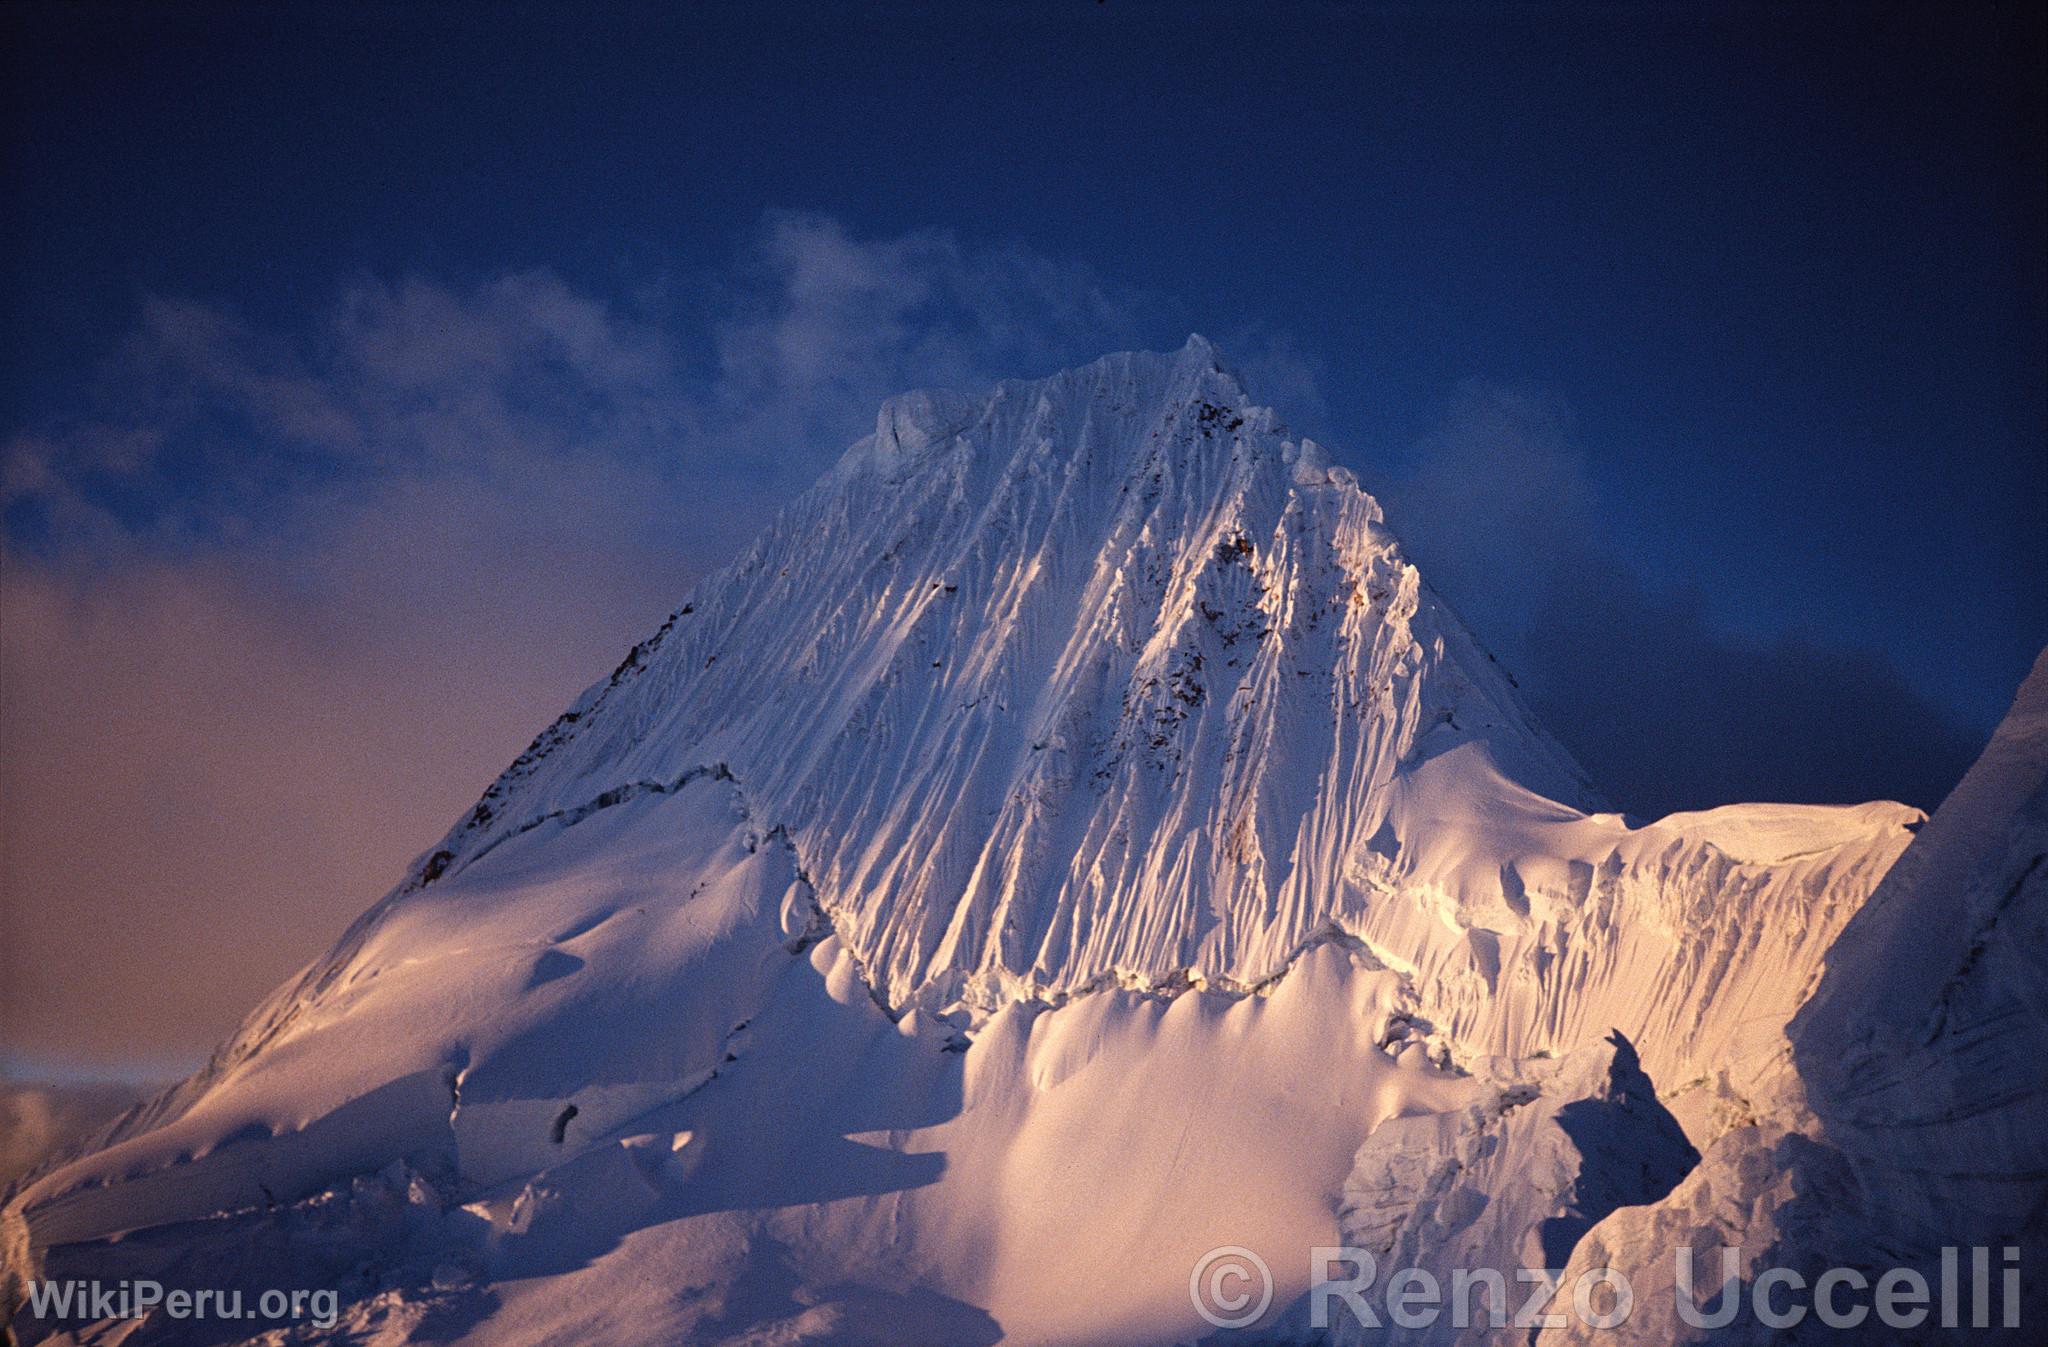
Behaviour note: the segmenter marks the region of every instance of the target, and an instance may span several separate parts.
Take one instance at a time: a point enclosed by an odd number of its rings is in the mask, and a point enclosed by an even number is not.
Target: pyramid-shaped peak
[[[593,801],[718,766],[740,784],[751,817],[784,830],[890,1005],[994,1005],[1124,972],[1151,979],[1189,968],[1249,985],[1271,974],[1359,889],[1355,876],[1399,853],[1396,811],[1446,792],[1545,800],[1566,814],[1597,807],[1597,797],[1568,753],[1533,722],[1511,682],[1424,585],[1356,480],[1251,402],[1199,334],[1174,351],[1120,352],[1041,379],[1009,381],[982,395],[927,391],[891,398],[845,467],[799,499],[731,566],[703,582],[673,620],[564,716],[433,852],[453,874],[535,821],[576,816]]]

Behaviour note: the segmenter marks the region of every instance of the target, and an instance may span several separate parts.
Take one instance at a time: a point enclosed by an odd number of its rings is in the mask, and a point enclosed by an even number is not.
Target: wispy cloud
[[[145,1086],[141,1082],[53,1083],[19,1084],[0,1079],[0,1197],[5,1195],[12,1184],[51,1157],[82,1144],[95,1130],[143,1096]]]

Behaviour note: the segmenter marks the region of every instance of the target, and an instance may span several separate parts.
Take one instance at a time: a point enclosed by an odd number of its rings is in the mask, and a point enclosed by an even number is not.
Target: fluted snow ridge
[[[1388,786],[1423,746],[1473,741],[1533,789],[1583,805],[1591,794],[1567,754],[1530,722],[1507,682],[1404,561],[1376,503],[1312,444],[1289,436],[1196,339],[1177,355],[1119,355],[1040,382],[1004,384],[983,401],[920,393],[889,402],[873,435],[547,733],[422,865],[421,879],[461,865],[506,831],[632,780],[665,778],[686,762],[729,761],[766,813],[786,825],[896,1001],[999,1000],[1013,981],[1059,990],[1118,971],[1197,967],[1222,978],[1256,982],[1325,919],[1350,856],[1386,821]]]

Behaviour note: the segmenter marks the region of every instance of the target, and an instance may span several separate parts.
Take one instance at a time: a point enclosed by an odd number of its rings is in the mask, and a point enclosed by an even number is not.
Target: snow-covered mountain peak
[[[978,397],[926,391],[889,400],[868,440],[537,742],[421,866],[421,883],[460,868],[511,834],[616,794],[718,764],[738,781],[766,828],[785,828],[844,935],[878,973],[891,1004],[994,1006],[1017,995],[1064,994],[1102,979],[1262,981],[1357,900],[1360,857],[1394,854],[1396,787],[1440,754],[1471,766],[1430,775],[1488,793],[1493,779],[1575,809],[1594,804],[1581,772],[1524,711],[1510,679],[1464,631],[1405,561],[1376,504],[1315,445],[1289,437],[1198,336],[1176,353],[1125,353]]]
[[[474,1311],[512,1342],[588,1338],[587,1309],[633,1303],[631,1341],[755,1341],[676,1285],[779,1285],[785,1262],[825,1285],[944,1286],[940,1341],[1104,1341],[1107,1304],[1135,1342],[1188,1340],[1187,1269],[1206,1247],[1304,1248],[1333,1239],[1347,1188],[1366,1227],[1428,1255],[1523,1249],[1537,1230],[1661,1196],[1692,1154],[1654,1098],[1773,1060],[1832,940],[1906,842],[1919,814],[1899,806],[1730,805],[1641,825],[1605,810],[1568,753],[1534,722],[1509,675],[1428,588],[1355,478],[1257,404],[1198,337],[1176,353],[1122,353],[1042,379],[889,399],[867,437],[542,733],[334,948],[258,1009],[203,1073],[119,1123],[96,1152],[38,1179],[0,1221],[9,1263],[153,1268],[153,1231],[278,1257],[237,1274],[300,1285],[309,1246],[400,1288],[484,1278]],[[1620,1168],[1639,1151],[1647,1184],[1573,1183],[1530,1196],[1523,1169]],[[1488,1220],[1432,1248],[1438,1197]],[[327,1219],[347,1229],[311,1244],[266,1233]],[[1528,1200],[1460,1196],[1473,1173]]]
[[[757,836],[782,839],[827,921],[891,1011],[963,1009],[974,1023],[1014,1001],[1060,1001],[1099,987],[1245,989],[1267,986],[1319,941],[1351,940],[1408,975],[1444,1052],[1526,1051],[1662,1019],[1673,1027],[1644,1046],[1653,1068],[1716,1049],[1734,1028],[1699,1009],[1718,984],[1665,981],[1647,998],[1577,928],[1640,920],[1635,955],[1727,969],[1726,950],[1780,904],[1794,970],[1845,914],[1829,887],[1856,886],[1903,844],[1909,812],[1731,808],[1634,828],[1604,808],[1567,752],[1536,725],[1505,672],[1429,590],[1354,477],[1251,400],[1209,343],[1196,336],[1176,353],[1124,353],[984,393],[914,392],[887,401],[870,436],[534,742],[351,938],[239,1044],[235,1057],[339,978],[395,904],[456,878],[509,841],[709,776],[730,783]],[[1687,912],[1732,881],[1762,906]],[[1514,1009],[1516,995],[1559,1006],[1547,1019]],[[1788,969],[1750,959],[1742,976],[1782,978]],[[1588,993],[1582,978],[1610,983],[1615,1005]]]

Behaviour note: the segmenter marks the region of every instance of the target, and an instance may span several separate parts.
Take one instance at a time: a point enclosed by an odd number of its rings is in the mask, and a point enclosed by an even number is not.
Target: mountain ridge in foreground
[[[1275,1334],[1295,1331],[1314,1245],[1359,1243],[1424,1267],[1448,1257],[1558,1267],[1588,1230],[1668,1198],[1784,1062],[1785,1026],[1823,976],[1827,953],[1922,819],[1904,806],[1732,806],[1641,824],[1606,811],[1580,769],[1526,712],[1510,678],[1429,590],[1352,476],[1254,402],[1199,337],[1175,354],[1126,354],[984,395],[913,393],[884,404],[874,432],[543,733],[339,944],[261,1006],[201,1074],[112,1127],[93,1152],[38,1178],[10,1203],[10,1264],[48,1276],[142,1275],[173,1263],[252,1285],[336,1285],[348,1306],[333,1334],[517,1342],[1183,1342],[1212,1331],[1189,1298],[1189,1269],[1216,1245],[1261,1250],[1275,1275]]]

